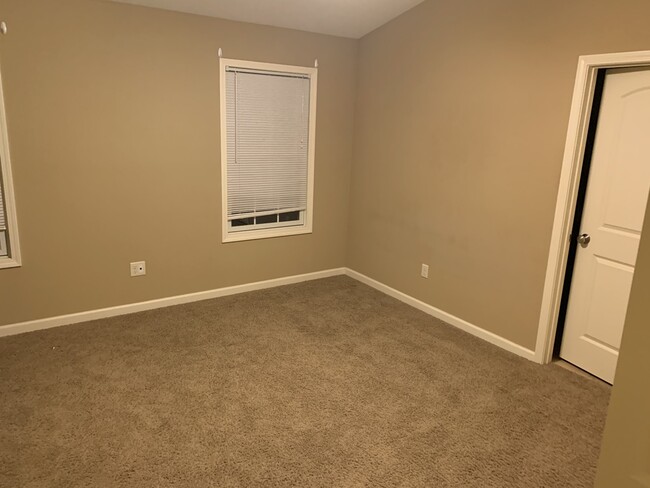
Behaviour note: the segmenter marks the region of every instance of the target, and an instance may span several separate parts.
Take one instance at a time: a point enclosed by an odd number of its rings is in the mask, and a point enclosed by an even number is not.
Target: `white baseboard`
[[[0,337],[13,335],[61,326],[171,306],[280,286],[335,276],[344,274],[460,329],[513,353],[530,360],[535,360],[535,352],[519,345],[412,297],[358,272],[347,268],[336,268],[321,271],[216,289],[111,307],[0,326]]]
[[[0,337],[13,335],[50,328],[143,311],[215,298],[269,288],[346,274],[346,268],[336,268],[316,272],[227,287],[205,291],[157,299],[141,302],[53,317],[0,326]]]
[[[484,340],[501,348],[535,362],[535,352],[457,317],[430,305],[356,271],[346,268],[346,275],[401,301],[447,323]]]

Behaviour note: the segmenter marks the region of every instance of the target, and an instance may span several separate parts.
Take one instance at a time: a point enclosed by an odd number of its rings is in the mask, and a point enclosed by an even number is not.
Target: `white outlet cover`
[[[130,267],[131,277],[147,275],[146,274],[146,265],[145,261],[141,261],[139,262],[134,262],[130,263]]]

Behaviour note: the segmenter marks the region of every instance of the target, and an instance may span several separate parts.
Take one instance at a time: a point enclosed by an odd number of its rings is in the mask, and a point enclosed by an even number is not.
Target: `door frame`
[[[543,292],[535,354],[536,363],[546,364],[552,362],[570,246],[570,236],[575,215],[581,175],[598,71],[602,69],[650,66],[650,51],[629,52],[579,56],[561,173]]]

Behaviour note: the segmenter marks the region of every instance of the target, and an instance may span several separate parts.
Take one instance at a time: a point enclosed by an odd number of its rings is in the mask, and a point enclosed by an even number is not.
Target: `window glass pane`
[[[270,215],[260,216],[256,217],[256,223],[259,224],[263,224],[276,223],[278,220],[278,216],[277,214],[274,214]]]
[[[296,211],[292,212],[287,212],[279,214],[279,221],[281,222],[285,222],[296,221],[300,220],[300,213],[299,211]]]
[[[250,217],[252,218],[236,219],[232,220],[231,223],[232,226],[235,227],[245,226],[254,224],[254,218]]]

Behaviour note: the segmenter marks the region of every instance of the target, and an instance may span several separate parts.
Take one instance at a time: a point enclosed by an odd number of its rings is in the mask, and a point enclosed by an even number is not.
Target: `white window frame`
[[[317,73],[317,68],[295,66],[221,58],[220,63],[220,100],[221,134],[221,170],[222,192],[222,242],[232,242],[312,233],[315,143],[316,129]],[[297,221],[290,221],[281,226],[274,224],[259,224],[249,227],[232,227],[228,219],[227,139],[226,102],[226,70],[229,66],[254,70],[299,74],[308,76],[310,80],[309,131],[308,154],[307,201],[307,209],[301,212],[301,218]]]
[[[2,77],[0,72],[0,162],[1,182],[3,186],[3,193],[7,224],[7,231],[9,239],[9,256],[0,257],[0,269],[19,267],[22,263],[21,258],[17,220],[10,155],[6,118]]]

